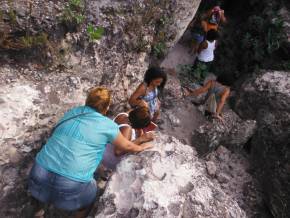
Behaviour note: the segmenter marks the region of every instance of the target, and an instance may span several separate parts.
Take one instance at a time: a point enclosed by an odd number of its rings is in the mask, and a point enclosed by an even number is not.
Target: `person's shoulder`
[[[118,124],[114,121],[108,117],[104,116],[103,117],[104,124],[105,124],[110,127],[114,128],[118,128]]]
[[[83,109],[87,106],[77,106],[73,107],[67,110],[67,113],[78,111],[84,110]]]
[[[147,88],[147,84],[145,82],[141,82],[143,83],[140,83],[135,92],[140,93],[138,94],[142,94],[145,93]]]
[[[142,90],[146,90],[147,86],[148,85],[144,82],[143,82],[139,84],[138,89]]]
[[[82,114],[85,110],[86,112],[86,106],[77,106],[72,108],[71,108],[66,111],[63,116],[63,118],[69,117],[72,116],[77,116],[78,114]]]

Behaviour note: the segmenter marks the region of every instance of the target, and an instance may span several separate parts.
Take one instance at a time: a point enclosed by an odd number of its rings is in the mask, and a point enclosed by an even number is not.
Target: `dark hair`
[[[230,83],[231,79],[230,76],[225,74],[221,74],[223,75],[218,75],[216,79],[216,81],[222,84],[227,86],[231,86],[231,81]]]
[[[208,31],[206,35],[206,39],[209,41],[213,41],[219,38],[219,33],[215,30],[212,29]]]
[[[139,107],[129,112],[129,120],[131,124],[132,128],[136,129],[140,129],[144,128],[150,124],[151,120],[151,116],[148,108],[146,107]]]
[[[163,80],[162,82],[158,88],[161,92],[162,91],[167,81],[167,76],[165,72],[161,68],[157,67],[150,67],[145,73],[144,80],[148,86],[150,84],[152,80],[160,78],[164,79]]]

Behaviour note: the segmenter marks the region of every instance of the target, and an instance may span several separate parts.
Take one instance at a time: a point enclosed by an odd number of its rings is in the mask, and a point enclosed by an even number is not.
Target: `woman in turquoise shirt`
[[[109,108],[111,97],[108,90],[101,87],[96,87],[89,94],[86,101],[86,105],[74,108],[67,112],[56,125],[51,136],[36,157],[36,160],[29,176],[28,186],[29,190],[34,198],[43,203],[49,203],[58,208],[70,211],[77,211],[74,217],[85,217],[89,212],[96,198],[97,188],[93,175],[102,158],[107,143],[113,143],[117,148],[131,152],[139,152],[152,146],[147,144],[137,145],[127,140],[120,132],[117,124],[105,116]],[[42,218],[44,211],[40,208],[35,215]]]

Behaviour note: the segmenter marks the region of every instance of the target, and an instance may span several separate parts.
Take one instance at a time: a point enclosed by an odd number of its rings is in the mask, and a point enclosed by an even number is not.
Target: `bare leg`
[[[220,116],[221,112],[226,101],[229,96],[230,92],[230,89],[228,88],[227,87],[223,93],[222,93],[220,102],[219,102],[217,106],[216,115]]]

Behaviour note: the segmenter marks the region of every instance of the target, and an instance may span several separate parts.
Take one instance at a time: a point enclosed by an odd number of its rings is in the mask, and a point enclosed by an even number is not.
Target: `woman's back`
[[[43,148],[38,154],[36,158],[37,163],[48,170],[76,181],[86,182],[91,180],[93,177],[93,173],[101,160],[106,144],[114,140],[119,132],[118,126],[113,121],[92,109],[91,107],[84,106],[74,108],[66,113],[60,122],[66,120],[57,127]],[[73,119],[68,119],[75,116],[80,115]]]

